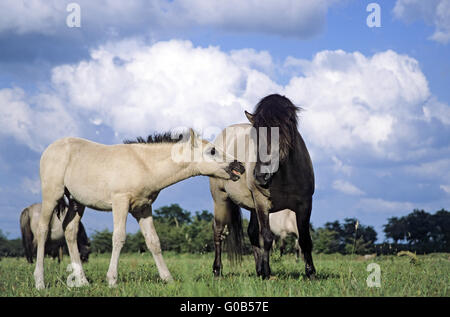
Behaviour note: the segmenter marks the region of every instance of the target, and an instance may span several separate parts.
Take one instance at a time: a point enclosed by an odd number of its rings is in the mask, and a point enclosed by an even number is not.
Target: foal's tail
[[[231,263],[238,263],[242,261],[243,247],[244,236],[243,232],[242,219],[242,215],[241,210],[239,206],[232,203],[229,210],[230,212],[230,216],[228,225],[228,229],[229,233],[224,246],[227,253],[229,259]]]
[[[20,218],[20,224],[22,237],[22,241],[25,253],[26,258],[29,263],[33,263],[33,253],[34,249],[33,242],[34,237],[31,229],[29,208],[25,208],[22,212]]]

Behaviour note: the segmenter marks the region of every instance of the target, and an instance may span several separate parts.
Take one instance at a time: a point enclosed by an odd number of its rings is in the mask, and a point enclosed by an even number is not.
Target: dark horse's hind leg
[[[224,239],[223,230],[224,232],[225,225],[219,221],[214,221],[213,224],[214,239],[215,251],[215,258],[213,264],[213,273],[215,277],[219,277],[221,275],[222,267],[221,255],[222,251],[222,243]]]
[[[312,207],[312,198],[308,198],[301,202],[298,207],[296,211],[296,217],[299,235],[298,241],[301,249],[304,256],[305,266],[305,272],[306,276],[313,279],[316,271],[314,266],[311,251],[312,253],[312,242],[309,228],[311,211]]]
[[[215,257],[213,265],[213,270],[214,276],[218,277],[221,275],[222,267],[222,261],[221,259],[223,242],[228,235],[227,251],[230,258],[231,259],[239,258],[242,246],[242,228],[240,212],[240,208],[230,200],[226,196],[224,192],[216,193],[214,199],[215,203],[214,208],[214,218],[213,227],[214,235]]]

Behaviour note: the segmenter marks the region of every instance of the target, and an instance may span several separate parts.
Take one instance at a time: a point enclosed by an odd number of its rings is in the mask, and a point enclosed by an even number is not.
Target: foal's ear
[[[189,129],[190,139],[190,143],[192,148],[196,147],[197,146],[196,137],[194,130],[191,128]]]
[[[250,113],[246,111],[244,111],[247,118],[252,125],[254,123],[253,118],[253,114]]]

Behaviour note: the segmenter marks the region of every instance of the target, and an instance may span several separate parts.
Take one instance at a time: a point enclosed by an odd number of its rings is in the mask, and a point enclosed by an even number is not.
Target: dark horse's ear
[[[190,138],[191,149],[192,148],[193,148],[197,146],[196,138],[194,130],[191,127],[189,130]]]
[[[249,113],[250,112],[245,111],[245,114],[250,123],[252,124],[254,123],[253,118],[253,114]]]

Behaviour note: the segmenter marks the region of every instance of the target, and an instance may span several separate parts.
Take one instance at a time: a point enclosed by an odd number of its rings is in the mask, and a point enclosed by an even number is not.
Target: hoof
[[[108,279],[108,286],[111,288],[113,288],[117,286],[117,279]]]
[[[215,278],[218,278],[222,276],[221,271],[220,269],[213,269],[213,273]]]
[[[170,283],[174,282],[174,280],[171,275],[166,275],[168,276],[161,276],[161,279],[166,283]]]
[[[311,280],[312,280],[316,279],[315,275],[316,271],[314,267],[314,266],[305,265],[305,271],[306,277],[307,277]]]
[[[36,285],[35,286],[37,290],[41,290],[45,289],[45,285],[44,282],[40,281],[41,282],[36,282]]]

